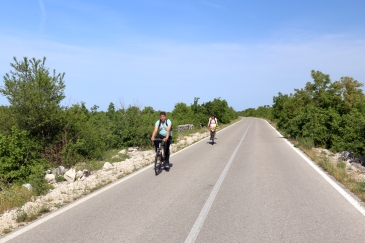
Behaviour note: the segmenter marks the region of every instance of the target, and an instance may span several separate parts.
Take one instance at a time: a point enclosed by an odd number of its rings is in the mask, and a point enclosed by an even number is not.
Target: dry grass
[[[319,156],[311,149],[299,147],[305,153],[324,170],[342,184],[353,193],[357,196],[365,203],[365,181],[357,179],[354,175],[351,170],[347,168],[345,162],[340,162],[332,161],[329,156],[323,153]]]
[[[100,170],[103,166],[105,162],[101,161],[87,161],[89,162],[85,162],[77,163],[74,168],[75,168],[76,171],[81,170],[81,171],[85,169],[91,172],[92,171]]]
[[[50,209],[44,205],[41,206],[33,209],[31,213],[26,213],[26,212],[22,210],[18,210],[16,218],[16,222],[30,222],[35,220],[40,216],[43,214],[51,212],[50,211]]]
[[[188,136],[192,134],[199,133],[203,133],[207,131],[207,128],[203,127],[204,128],[196,128],[189,130],[187,130],[183,132],[178,134],[178,138],[176,142],[180,140],[184,139],[185,136]]]
[[[19,210],[16,215],[16,219],[15,219],[17,223],[24,222],[30,222],[35,220],[36,218],[37,220],[37,214],[33,213],[26,213],[25,211],[21,210]]]
[[[8,228],[3,229],[2,233],[5,234],[7,234],[13,231],[13,228],[12,227],[8,227]]]
[[[365,203],[365,181],[360,179],[354,174],[352,170],[346,167],[346,162],[340,162],[332,160],[327,154],[323,153],[319,155],[315,152],[313,148],[314,146],[312,141],[308,139],[296,139],[288,138],[290,142],[303,151],[308,157],[339,182],[344,185],[347,189],[356,195],[361,200]],[[268,121],[273,126],[282,133],[281,134],[285,136],[283,132],[278,129],[275,123]]]
[[[10,209],[23,206],[26,202],[30,201],[33,196],[33,192],[23,187],[16,185],[13,186],[9,188],[3,188],[0,192],[0,214],[1,214]]]

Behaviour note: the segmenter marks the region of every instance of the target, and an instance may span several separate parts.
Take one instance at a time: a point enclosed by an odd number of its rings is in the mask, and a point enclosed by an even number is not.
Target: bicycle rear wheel
[[[161,173],[162,169],[162,157],[161,153],[157,153],[155,159],[155,168],[154,166],[155,171],[155,175],[157,175]]]

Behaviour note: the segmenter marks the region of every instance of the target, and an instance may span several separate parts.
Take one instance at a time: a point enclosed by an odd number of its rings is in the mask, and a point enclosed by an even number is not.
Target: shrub
[[[21,131],[13,126],[11,134],[7,135],[0,135],[0,183],[7,184],[15,182],[25,182],[29,179],[27,178],[32,175],[33,181],[34,182],[37,180],[34,178],[42,177],[46,167],[47,163],[45,160],[38,158],[37,147],[34,142],[27,138],[27,131]]]
[[[56,177],[56,181],[58,182],[62,182],[67,180],[62,176],[60,175]]]

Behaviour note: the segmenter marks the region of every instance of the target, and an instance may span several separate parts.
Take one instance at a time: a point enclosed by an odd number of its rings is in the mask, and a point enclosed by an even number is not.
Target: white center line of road
[[[199,234],[202,227],[207,216],[219,190],[233,161],[238,151],[240,146],[244,140],[245,137],[249,129],[252,122],[251,121],[242,138],[235,149],[228,162],[222,172],[212,191],[205,204],[200,213],[189,234],[185,241],[185,243],[191,243],[195,242],[196,239]]]
[[[133,173],[117,181],[94,192],[83,198],[79,199],[68,205],[44,217],[39,219],[28,225],[8,235],[4,236],[0,239],[0,243],[4,243],[28,231],[49,220],[61,214],[94,197],[122,183],[127,180],[132,178],[137,175],[149,169],[154,166],[153,162],[152,164],[145,167],[136,172]],[[172,154],[171,157],[183,151],[192,147],[205,140],[208,136],[202,139],[198,142],[186,147],[179,151]],[[227,128],[237,123],[234,123],[220,130],[219,132]]]

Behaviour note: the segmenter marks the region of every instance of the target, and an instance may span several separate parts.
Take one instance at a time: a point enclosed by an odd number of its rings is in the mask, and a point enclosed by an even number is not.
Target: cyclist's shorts
[[[216,127],[216,124],[210,124],[210,130],[215,131]]]

